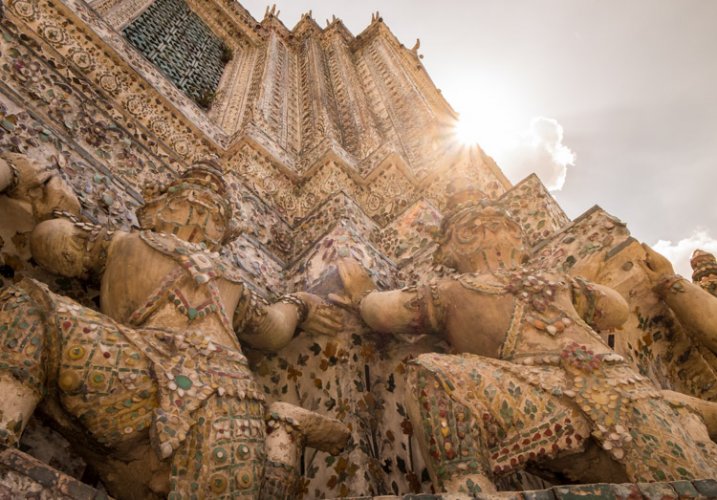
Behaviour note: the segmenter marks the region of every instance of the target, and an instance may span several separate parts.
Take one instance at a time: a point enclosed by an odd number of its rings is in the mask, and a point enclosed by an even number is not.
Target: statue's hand
[[[316,295],[305,292],[299,292],[294,295],[306,305],[307,309],[306,319],[298,326],[309,334],[334,336],[342,329],[343,325],[341,318],[342,313],[337,307],[325,301]]]
[[[38,221],[46,220],[52,217],[53,211],[58,210],[78,215],[81,207],[79,201],[70,187],[64,181],[53,167],[39,164],[25,155],[3,151],[0,155],[0,177],[10,179],[1,190],[9,197],[29,204],[34,218]]]
[[[329,294],[329,300],[338,306],[353,310],[358,309],[361,301],[367,294],[376,289],[376,285],[362,265],[354,259],[350,258],[344,258],[338,260],[336,264],[343,287],[343,292],[334,294]]]
[[[640,265],[645,272],[652,283],[654,284],[667,277],[673,276],[675,273],[671,262],[666,258],[651,248],[648,244],[642,243],[642,246],[646,254],[645,261],[638,261]]]

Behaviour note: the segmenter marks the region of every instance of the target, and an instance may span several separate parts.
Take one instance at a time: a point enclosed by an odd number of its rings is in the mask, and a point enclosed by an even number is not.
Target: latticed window
[[[209,108],[214,98],[225,65],[231,57],[230,50],[188,6],[185,0],[156,0],[152,5],[123,30],[125,36],[143,55],[153,63],[178,87],[202,107]]]

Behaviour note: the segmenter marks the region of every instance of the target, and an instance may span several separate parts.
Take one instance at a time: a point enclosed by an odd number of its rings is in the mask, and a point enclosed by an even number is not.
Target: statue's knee
[[[6,367],[0,373],[0,444],[7,446],[16,446],[28,421],[41,397],[45,380],[45,371],[42,350],[44,346],[45,321],[42,309],[24,286],[23,282],[0,291],[0,349],[2,349],[2,360]]]
[[[45,352],[46,334],[46,316],[41,305],[20,286],[16,285],[2,292],[0,296],[0,359],[5,367],[0,372],[4,384],[16,384],[20,387],[26,387],[29,392],[43,393],[46,376],[47,357]],[[0,407],[5,407],[9,402],[3,397],[0,401]],[[0,394],[6,394],[5,389]]]
[[[437,376],[428,370],[417,367],[414,373],[419,384],[408,393],[409,414],[414,422],[414,428],[422,429],[427,433],[426,442],[429,447],[429,455],[440,461],[452,461],[466,457],[471,457],[471,462],[476,462],[477,466],[476,470],[482,469],[485,461],[481,458],[484,454],[483,432],[481,424],[472,410],[453,397],[450,391],[442,384]]]
[[[5,373],[0,376],[0,392],[3,396],[0,400],[0,445],[16,447],[24,429],[37,404],[41,398],[37,392],[30,387],[16,379],[9,374]]]
[[[344,449],[348,442],[351,434],[349,428],[336,419],[284,402],[275,402],[270,405],[267,415],[267,452],[270,458],[286,461],[281,455],[291,455],[290,450],[297,454],[301,454],[304,446],[307,446],[336,455]]]

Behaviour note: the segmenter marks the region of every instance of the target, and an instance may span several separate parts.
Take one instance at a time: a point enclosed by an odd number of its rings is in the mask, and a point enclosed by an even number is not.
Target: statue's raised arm
[[[717,298],[706,291],[698,285],[675,273],[671,263],[664,257],[647,245],[643,244],[646,255],[646,259],[641,265],[653,284],[654,291],[661,297],[674,313],[678,320],[704,345],[717,354]]]
[[[234,314],[233,323],[238,338],[254,348],[269,351],[277,351],[287,345],[300,329],[313,334],[333,335],[341,329],[343,323],[338,319],[336,309],[318,296],[305,292],[284,295],[276,302],[271,304],[250,289],[245,288]]]
[[[31,258],[29,247],[26,243],[29,236],[38,223],[54,217],[53,212],[60,211],[73,215],[79,215],[81,206],[71,187],[64,181],[58,168],[50,161],[34,159],[24,154],[0,151],[0,221],[0,245],[3,249],[3,253],[15,255],[21,262]]]
[[[80,203],[70,187],[63,181],[56,169],[48,165],[41,164],[22,154],[7,152],[0,153],[0,193],[19,205],[32,215],[36,222],[51,218],[54,210],[62,210],[74,214],[79,214],[80,208]]]
[[[615,290],[606,286],[590,282],[580,277],[576,277],[571,279],[573,305],[580,316],[591,328],[598,332],[608,331],[619,328],[626,322],[629,312],[629,308],[625,299]]]
[[[104,227],[85,222],[68,213],[64,213],[60,217],[44,221],[37,225],[31,235],[30,241],[31,253],[36,262],[49,271],[67,277],[87,278],[91,276],[101,277],[107,258],[110,246],[114,238],[120,238],[127,234],[120,231],[111,231]]]

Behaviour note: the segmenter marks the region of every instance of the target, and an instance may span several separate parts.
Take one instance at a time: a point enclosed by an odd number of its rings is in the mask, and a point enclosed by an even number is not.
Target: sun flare
[[[496,154],[500,151],[509,148],[516,135],[520,132],[529,118],[521,113],[515,93],[496,82],[489,82],[484,80],[480,86],[468,89],[454,97],[454,102],[459,114],[459,118],[454,127],[453,132],[456,140],[461,144],[468,147],[478,145],[489,154]]]
[[[502,120],[500,113],[480,112],[473,111],[473,112],[461,114],[453,129],[453,133],[457,141],[465,147],[472,147],[479,146],[490,155],[494,155],[509,148],[519,128],[511,125]]]
[[[468,116],[464,117],[462,115],[456,123],[454,130],[455,137],[462,145],[469,146],[475,145],[479,143],[479,137],[485,137],[485,135],[481,129],[482,127],[480,121],[474,117]]]

